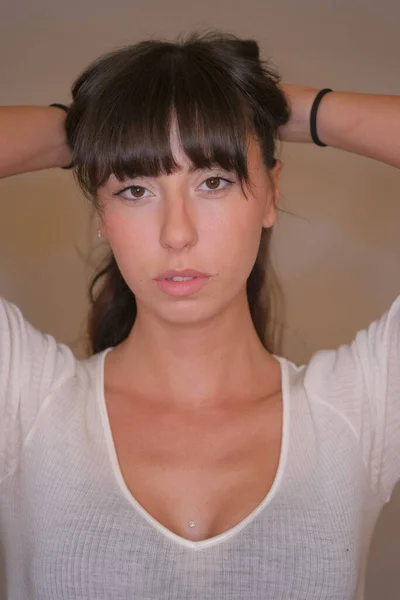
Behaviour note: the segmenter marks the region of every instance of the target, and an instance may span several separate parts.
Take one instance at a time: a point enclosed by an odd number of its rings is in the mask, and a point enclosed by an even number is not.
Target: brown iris
[[[132,186],[130,189],[133,196],[138,198],[143,196],[145,191],[145,188],[141,186]]]
[[[206,181],[207,186],[211,189],[218,189],[220,181],[220,178],[218,177],[210,177],[212,178],[208,178]]]

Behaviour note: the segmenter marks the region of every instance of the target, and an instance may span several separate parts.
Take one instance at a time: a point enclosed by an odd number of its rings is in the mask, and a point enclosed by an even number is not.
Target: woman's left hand
[[[279,128],[279,136],[281,140],[292,142],[312,142],[310,131],[310,115],[313,102],[319,90],[314,88],[295,84],[282,84],[278,87],[280,87],[288,101],[291,113],[289,122],[285,125]]]

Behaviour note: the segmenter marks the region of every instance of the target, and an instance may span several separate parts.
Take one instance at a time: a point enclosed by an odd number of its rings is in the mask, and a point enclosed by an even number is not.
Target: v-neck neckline
[[[203,549],[220,543],[236,535],[254,520],[261,511],[267,507],[278,491],[286,465],[289,445],[289,425],[290,413],[289,408],[290,400],[289,391],[288,362],[285,358],[273,355],[278,361],[281,367],[282,413],[282,428],[281,445],[278,466],[272,485],[263,500],[241,521],[223,533],[200,541],[192,541],[176,534],[163,525],[158,521],[140,505],[128,488],[122,475],[111,429],[105,397],[104,373],[105,357],[113,348],[109,347],[98,355],[98,364],[96,380],[97,385],[96,393],[108,456],[111,464],[112,471],[119,489],[133,509],[143,517],[158,532],[179,545],[193,549]]]

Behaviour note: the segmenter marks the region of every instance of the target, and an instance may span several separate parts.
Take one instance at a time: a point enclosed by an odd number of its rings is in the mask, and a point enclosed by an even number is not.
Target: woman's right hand
[[[0,178],[21,173],[69,165],[71,161],[71,154],[66,141],[65,126],[66,112],[56,107],[38,106],[0,106]]]

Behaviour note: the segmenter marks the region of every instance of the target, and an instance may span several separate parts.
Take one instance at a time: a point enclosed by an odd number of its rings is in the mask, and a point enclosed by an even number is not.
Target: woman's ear
[[[280,180],[281,174],[283,167],[283,160],[277,159],[275,165],[271,171],[271,175],[273,180],[273,197],[275,206],[277,207],[279,203],[280,195]]]
[[[269,171],[269,176],[271,184],[271,192],[269,200],[266,204],[263,222],[263,227],[268,228],[272,227],[276,223],[277,213],[277,208],[279,203],[280,195],[280,179],[283,166],[283,160],[277,159],[275,164],[273,168]]]

